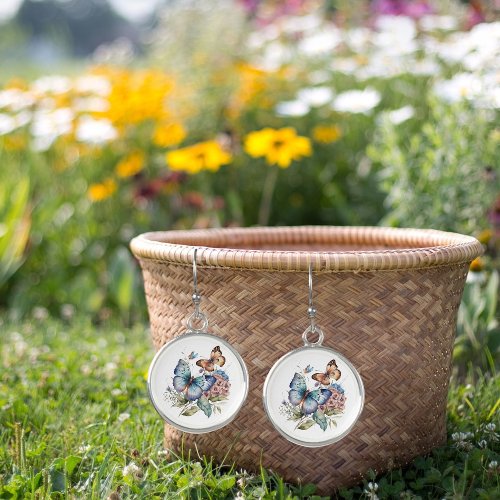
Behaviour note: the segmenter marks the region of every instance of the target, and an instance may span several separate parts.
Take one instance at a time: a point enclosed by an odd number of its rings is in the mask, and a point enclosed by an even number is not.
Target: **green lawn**
[[[200,458],[177,457],[162,450],[162,422],[149,404],[144,377],[153,352],[144,326],[125,329],[115,326],[97,327],[82,318],[69,323],[40,318],[20,324],[0,319],[1,358],[0,388],[0,498],[236,498],[305,498],[314,496],[314,485],[288,485],[269,472],[247,473],[230,464],[211,464]],[[397,470],[380,477],[370,477],[356,488],[336,492],[343,498],[500,498],[500,469],[499,414],[500,376],[486,377],[476,375],[469,385],[454,385],[449,400],[449,443],[426,458],[419,458],[406,470]]]

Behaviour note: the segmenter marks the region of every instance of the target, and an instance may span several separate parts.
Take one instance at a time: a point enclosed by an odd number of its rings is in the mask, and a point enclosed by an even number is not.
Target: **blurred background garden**
[[[105,410],[109,418],[129,420],[132,391],[144,421],[156,421],[147,404],[142,376],[152,351],[146,336],[147,315],[140,271],[127,246],[134,235],[151,230],[262,225],[375,225],[442,229],[476,236],[485,246],[485,255],[472,263],[459,315],[455,353],[455,383],[482,382],[494,396],[484,412],[484,426],[498,416],[500,341],[498,320],[500,245],[500,29],[498,1],[304,0],[1,0],[0,11],[0,321],[3,363],[0,375],[0,420],[6,445],[0,456],[1,497],[20,476],[18,498],[44,488],[49,496],[59,476],[67,493],[98,480],[82,465],[85,452],[69,454],[76,458],[69,474],[65,457],[59,469],[46,466],[45,447],[32,455],[36,468],[20,457],[25,434],[38,443],[34,428],[44,429],[52,417],[48,408],[38,424],[29,421],[33,402],[55,397],[71,370],[63,361],[76,364],[76,373],[108,380],[107,389],[116,391]],[[98,499],[114,490],[116,478],[129,477],[122,494],[140,494],[137,477],[129,470],[91,489]],[[498,439],[493,428],[490,448],[478,459],[486,475],[490,468],[497,476]],[[468,404],[456,400],[456,422],[467,422]],[[231,497],[235,483],[228,478],[220,490]],[[160,440],[159,422],[149,445]],[[373,486],[358,493],[376,498]],[[127,451],[123,464],[139,462]],[[115,381],[117,371],[134,382]],[[470,390],[455,389],[470,402]],[[102,468],[105,454],[91,462]],[[184,493],[192,486],[177,478]],[[263,495],[272,494],[263,478]],[[109,397],[104,389],[95,404]],[[76,360],[71,347],[82,349]],[[70,475],[82,470],[78,482]]]

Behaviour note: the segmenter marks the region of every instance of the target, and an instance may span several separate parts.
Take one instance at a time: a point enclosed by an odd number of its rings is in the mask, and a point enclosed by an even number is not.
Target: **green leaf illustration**
[[[314,420],[310,419],[303,422],[299,427],[298,425],[298,429],[302,430],[306,430],[313,426],[314,424]]]
[[[204,412],[207,417],[210,417],[212,413],[212,406],[211,406],[209,401],[205,396],[201,396],[197,401],[197,406]]]
[[[224,401],[228,399],[226,396],[214,396],[208,399],[212,402],[217,402]]]
[[[327,420],[324,414],[321,410],[317,410],[313,415],[313,417],[314,421],[318,424],[323,431],[326,431],[328,425]]]
[[[329,409],[324,412],[326,416],[333,416],[342,414],[343,412],[342,410],[334,409]]]
[[[199,408],[195,406],[192,406],[185,409],[181,414],[181,415],[186,416],[191,416],[198,412],[199,410]]]

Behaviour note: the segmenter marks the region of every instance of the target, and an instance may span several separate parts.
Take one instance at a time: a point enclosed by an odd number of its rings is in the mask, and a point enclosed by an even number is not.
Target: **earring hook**
[[[309,263],[308,290],[309,288],[309,306],[307,312],[311,322],[311,330],[314,331],[315,327],[315,322],[316,312],[317,312],[314,306],[313,299],[313,278],[312,263]]]
[[[197,285],[197,253],[198,249],[196,247],[194,250],[192,267],[193,273],[193,280],[194,286],[193,301],[195,300],[195,296],[199,297]]]
[[[208,325],[208,320],[205,314],[200,311],[201,296],[198,290],[197,267],[197,254],[198,248],[194,249],[192,268],[193,276],[193,289],[192,300],[195,310],[193,314],[189,317],[188,321],[188,325],[189,331],[198,332],[204,332]],[[193,323],[196,319],[197,322],[201,321],[201,327],[199,328],[194,327]]]
[[[308,346],[319,346],[322,344],[324,337],[323,331],[316,324],[315,320],[317,311],[314,306],[313,297],[313,270],[312,263],[310,261],[308,271],[308,296],[309,302],[307,312],[308,316],[310,320],[310,324],[304,332],[302,337],[305,345]],[[311,333],[318,333],[318,340],[315,342],[310,342],[308,339],[308,335]]]

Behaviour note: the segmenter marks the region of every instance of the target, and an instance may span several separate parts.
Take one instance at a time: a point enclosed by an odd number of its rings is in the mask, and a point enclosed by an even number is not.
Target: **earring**
[[[271,369],[266,378],[263,390],[263,403],[268,417],[274,426],[285,438],[293,443],[307,447],[317,447],[329,445],[342,439],[350,432],[361,414],[364,402],[364,388],[362,380],[356,369],[343,355],[322,345],[324,333],[316,323],[316,310],[313,305],[312,266],[309,265],[309,306],[307,311],[310,323],[302,336],[304,346],[294,350],[280,358]],[[319,336],[315,342],[309,340],[310,334]]]
[[[194,311],[187,321],[187,331],[164,345],[155,356],[150,366],[148,376],[148,388],[151,401],[160,416],[171,425],[184,432],[197,434],[211,432],[223,427],[233,420],[245,401],[248,393],[248,370],[239,353],[225,340],[208,332],[208,318],[200,309],[201,296],[198,291],[196,258],[197,248],[193,256],[193,273],[194,291],[192,297]]]

